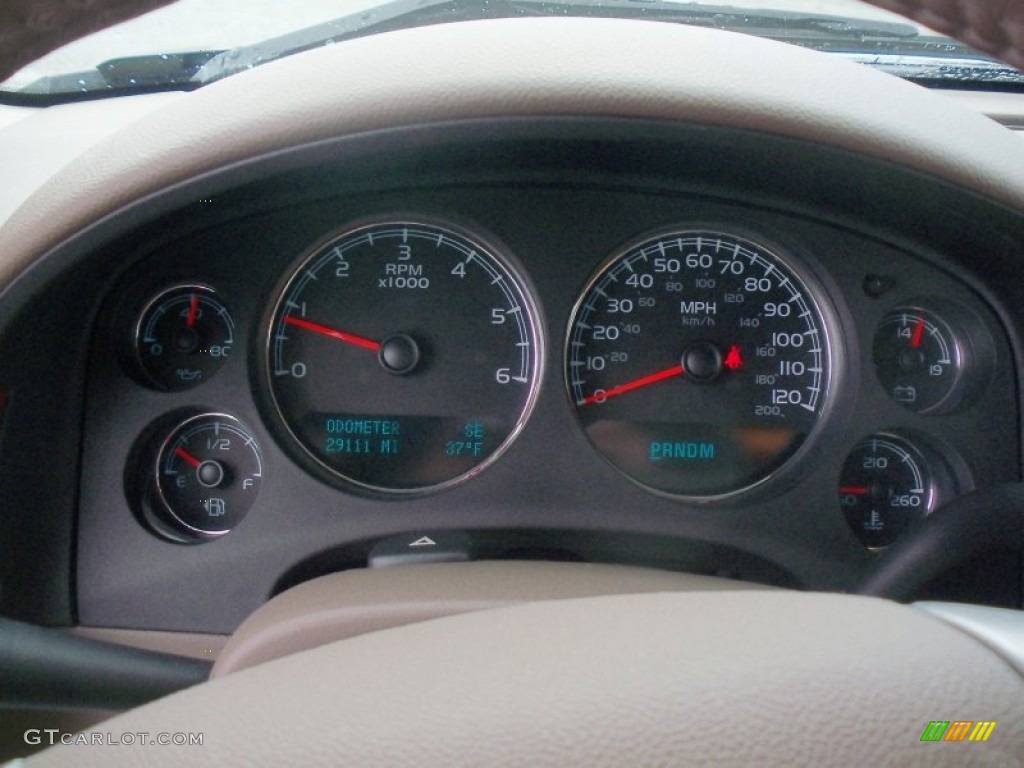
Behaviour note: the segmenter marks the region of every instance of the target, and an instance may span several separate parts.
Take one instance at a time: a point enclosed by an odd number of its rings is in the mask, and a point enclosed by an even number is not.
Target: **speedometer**
[[[536,309],[524,281],[501,250],[475,232],[420,217],[393,217],[354,224],[321,242],[295,264],[284,282],[270,320],[266,362],[270,396],[289,448],[309,468],[323,477],[380,492],[407,493],[441,489],[470,477],[495,460],[521,430],[536,398],[543,356]]]
[[[679,497],[710,498],[738,493],[766,480],[798,453],[822,418],[830,392],[833,358],[827,316],[807,277],[799,275],[792,258],[751,239],[720,231],[677,229],[646,237],[617,252],[596,274],[577,303],[567,336],[566,377],[569,395],[582,428],[597,450],[625,475],[649,489]]]

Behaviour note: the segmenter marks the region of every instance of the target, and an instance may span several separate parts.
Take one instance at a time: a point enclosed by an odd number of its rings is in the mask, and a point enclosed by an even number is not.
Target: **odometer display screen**
[[[796,454],[817,424],[829,394],[831,373],[830,339],[820,305],[787,257],[752,240],[718,231],[676,230],[647,237],[622,250],[601,268],[578,301],[569,329],[565,373],[570,398],[587,437],[607,460],[640,485],[678,497],[709,498],[742,491],[765,480]]]
[[[542,353],[534,302],[508,259],[487,238],[450,224],[402,217],[353,225],[316,246],[294,266],[284,281],[270,324],[266,367],[271,399],[296,455],[321,474],[372,490],[401,493],[438,489],[467,478],[496,458],[520,431],[536,397]]]

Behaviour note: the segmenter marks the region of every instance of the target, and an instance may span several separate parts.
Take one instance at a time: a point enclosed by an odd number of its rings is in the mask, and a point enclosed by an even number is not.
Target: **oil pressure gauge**
[[[145,382],[156,388],[168,391],[180,391],[199,385],[216,372],[228,357],[234,343],[234,325],[230,312],[212,289],[206,286],[189,284],[175,286],[160,293],[147,304],[137,322],[134,340],[135,360],[144,375]]]

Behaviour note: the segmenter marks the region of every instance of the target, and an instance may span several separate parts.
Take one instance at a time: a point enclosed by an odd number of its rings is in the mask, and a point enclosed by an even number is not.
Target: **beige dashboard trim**
[[[656,23],[599,19],[528,18],[449,24],[376,35],[282,59],[220,81],[175,100],[90,148],[49,180],[1,228],[0,291],[41,255],[88,225],[145,196],[205,172],[269,152],[320,140],[394,127],[476,118],[569,115],[627,117],[727,126],[808,140],[888,160],[935,176],[1024,210],[1024,162],[1020,162],[1020,139],[991,120],[896,78],[804,49],[726,32]]]
[[[633,567],[600,564],[486,561],[466,563],[440,563],[348,571],[329,575],[295,586],[262,606],[244,621],[226,644],[211,674],[212,679],[258,664],[354,636],[433,619],[523,603],[604,595],[670,592],[713,592],[774,590],[765,586],[721,578]]]

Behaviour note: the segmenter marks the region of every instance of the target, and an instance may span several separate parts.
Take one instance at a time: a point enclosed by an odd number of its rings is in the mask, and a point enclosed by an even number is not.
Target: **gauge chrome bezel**
[[[273,289],[273,300],[261,321],[260,368],[261,401],[268,405],[274,433],[290,455],[317,478],[332,485],[385,498],[397,499],[418,497],[455,488],[473,479],[491,467],[512,446],[524,429],[537,403],[546,370],[545,326],[533,283],[509,247],[479,224],[464,221],[445,214],[434,214],[399,210],[356,218],[320,237],[291,261]],[[464,472],[438,483],[410,488],[397,488],[369,483],[339,471],[324,461],[297,435],[283,411],[274,390],[274,360],[275,330],[280,309],[303,269],[333,244],[364,232],[386,226],[400,226],[434,228],[461,239],[486,255],[503,272],[521,301],[523,329],[530,342],[532,354],[526,367],[529,371],[529,388],[511,430],[498,446],[482,461]]]
[[[848,356],[833,296],[839,296],[837,288],[825,289],[831,283],[829,277],[814,260],[801,254],[804,250],[794,243],[780,244],[781,237],[765,234],[762,228],[755,229],[729,222],[712,221],[688,221],[649,229],[629,239],[604,258],[588,279],[573,305],[565,333],[561,366],[565,396],[576,423],[586,441],[600,458],[633,484],[659,497],[694,505],[711,505],[753,498],[771,489],[781,492],[789,487],[785,482],[795,480],[808,464],[812,453],[828,426],[835,407],[835,393],[845,379]],[[660,239],[682,237],[696,234],[710,234],[739,241],[768,254],[785,267],[801,289],[819,320],[822,337],[822,358],[825,364],[824,383],[819,394],[821,402],[814,424],[793,454],[780,465],[752,483],[723,492],[704,495],[676,493],[662,489],[638,479],[622,468],[591,440],[583,428],[570,377],[571,346],[579,312],[596,285],[613,266],[644,245]]]

